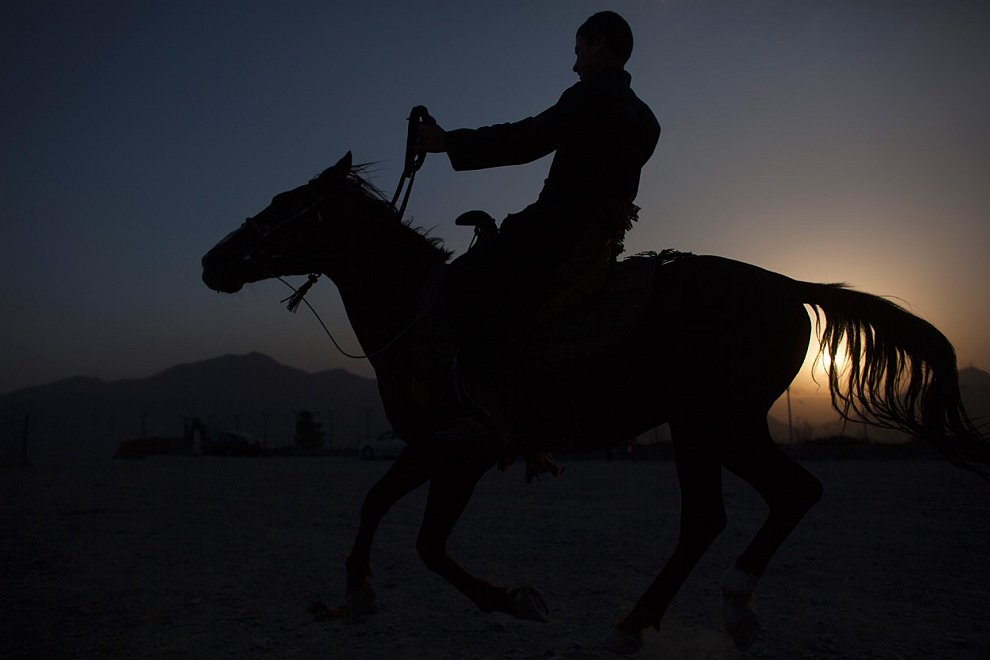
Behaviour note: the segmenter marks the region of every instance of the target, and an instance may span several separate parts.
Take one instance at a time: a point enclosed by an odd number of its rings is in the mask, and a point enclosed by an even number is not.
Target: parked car
[[[360,456],[365,459],[369,460],[377,458],[393,458],[398,456],[406,447],[406,443],[398,434],[393,431],[388,431],[362,444],[358,450]]]
[[[252,435],[233,431],[217,431],[217,432],[203,436],[201,443],[201,451],[203,455],[236,456],[250,456],[259,454],[259,444]]]

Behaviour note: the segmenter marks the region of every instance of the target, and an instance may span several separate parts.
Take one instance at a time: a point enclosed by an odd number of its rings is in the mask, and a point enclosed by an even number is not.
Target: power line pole
[[[21,458],[23,465],[29,465],[28,454],[29,421],[30,417],[27,413],[24,416],[22,435],[22,454]]]
[[[789,437],[789,443],[792,444],[794,443],[794,436],[792,414],[791,401],[790,386],[788,386],[786,390],[786,396],[788,417]]]

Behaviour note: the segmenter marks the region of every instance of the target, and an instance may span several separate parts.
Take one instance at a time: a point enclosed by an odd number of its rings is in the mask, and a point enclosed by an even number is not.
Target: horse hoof
[[[550,612],[549,608],[539,592],[531,587],[526,586],[514,589],[509,593],[513,603],[515,616],[520,619],[540,622],[545,623],[549,621]]]
[[[331,607],[320,601],[316,601],[307,608],[307,613],[311,615],[314,621],[328,621],[338,619],[351,619],[349,606],[346,604],[339,606]]]
[[[752,646],[761,631],[761,627],[755,613],[750,612],[751,616],[727,624],[726,628],[737,649],[741,651],[746,651]]]
[[[751,605],[752,595],[758,580],[757,576],[736,569],[732,569],[723,575],[721,584],[722,590],[722,608],[725,626],[737,649],[744,651],[751,647],[761,630],[758,617]]]
[[[742,651],[749,649],[755,641],[761,630],[757,614],[749,604],[749,597],[742,597],[728,593],[723,593],[723,612],[726,629],[731,637],[736,648]]]
[[[615,627],[603,641],[603,649],[609,652],[622,655],[633,655],[637,653],[643,645],[643,641],[639,636],[635,636],[625,632]]]
[[[367,583],[346,596],[348,614],[352,617],[366,616],[374,613],[373,601],[376,595],[374,589]]]

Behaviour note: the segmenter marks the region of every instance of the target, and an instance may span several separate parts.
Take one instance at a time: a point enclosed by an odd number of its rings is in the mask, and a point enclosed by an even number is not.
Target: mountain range
[[[327,444],[348,448],[389,429],[375,381],[338,369],[311,374],[282,364],[261,353],[230,355],[190,364],[177,365],[148,378],[108,382],[94,378],[78,377],[0,395],[0,458],[19,453],[25,416],[28,424],[28,458],[33,461],[111,457],[122,440],[153,436],[166,437],[182,436],[188,420],[197,416],[212,431],[227,430],[250,434],[263,446],[274,447],[292,445],[297,414],[308,409],[322,426]]]
[[[264,448],[293,445],[295,422],[299,411],[310,410],[322,426],[326,444],[338,448],[350,448],[389,429],[375,381],[338,368],[311,374],[279,363],[264,354],[252,353],[244,355],[230,355],[173,367],[147,378],[108,382],[94,378],[78,377],[0,395],[0,464],[20,458],[26,418],[29,460],[38,461],[111,457],[122,441],[145,437],[181,437],[189,420],[197,416],[212,431],[236,431],[253,436]],[[990,373],[971,367],[959,370],[962,395],[971,417],[984,421],[990,418]],[[817,414],[832,417],[812,420],[818,426],[815,436],[838,434],[843,428],[836,414],[829,410],[826,393],[820,394]],[[785,443],[790,436],[785,409],[778,402],[771,414],[770,425],[774,437]],[[795,439],[812,439],[810,420],[795,417]],[[669,439],[666,429],[644,435],[642,441]],[[873,428],[868,430],[870,440],[898,439]],[[844,429],[847,434],[867,437],[860,424]],[[712,406],[719,405],[713,390]]]

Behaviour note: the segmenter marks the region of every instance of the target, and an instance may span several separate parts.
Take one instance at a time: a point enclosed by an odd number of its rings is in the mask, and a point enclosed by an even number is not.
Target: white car
[[[401,454],[406,448],[406,443],[398,434],[393,431],[383,433],[376,438],[364,443],[359,447],[358,452],[361,457],[368,460],[379,458],[394,458]]]

